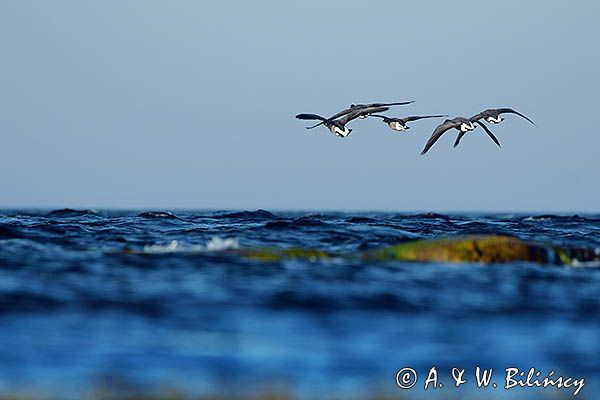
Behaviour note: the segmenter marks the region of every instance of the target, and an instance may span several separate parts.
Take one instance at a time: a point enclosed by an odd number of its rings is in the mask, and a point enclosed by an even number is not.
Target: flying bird
[[[394,118],[376,114],[372,114],[371,117],[375,117],[382,118],[382,121],[388,125],[392,130],[399,131],[405,131],[411,128],[405,124],[408,122],[424,119],[433,118],[447,117],[447,115],[438,115],[416,116],[412,116],[401,118]]]
[[[515,114],[525,119],[529,122],[535,126],[536,125],[531,119],[515,110],[510,108],[501,108],[497,109],[488,109],[481,112],[468,119],[479,124],[488,134],[497,145],[500,146],[500,143],[481,121],[481,120],[485,120],[491,124],[498,124],[505,119],[500,114],[512,113],[510,114]],[[457,137],[453,147],[456,147],[459,145],[460,141],[466,132],[460,132]]]
[[[497,109],[488,109],[481,112],[470,118],[472,121],[484,119],[488,122],[492,124],[497,124],[503,121],[505,119],[500,115],[509,113],[511,114],[515,114],[525,119],[532,124],[536,125],[531,119],[515,110],[510,108],[501,108]]]
[[[457,146],[461,139],[467,132],[475,130],[477,126],[481,126],[492,140],[500,147],[500,144],[498,140],[492,132],[482,123],[478,120],[474,120],[462,117],[458,117],[446,120],[436,128],[430,137],[420,155],[426,154],[429,150],[445,132],[453,128],[459,131],[459,134],[455,143],[455,147]]]
[[[357,104],[351,104],[349,108],[343,110],[332,116],[327,119],[332,120],[339,118],[357,110],[361,110],[366,111],[357,118],[366,118],[371,114],[376,112],[380,112],[387,111],[391,106],[404,105],[414,103],[414,101],[405,101],[407,102],[383,103]],[[306,128],[311,129],[318,127],[324,123],[323,121],[315,125]],[[377,111],[373,111],[373,109],[381,108],[382,106],[387,108]]]
[[[327,118],[314,114],[306,113],[302,113],[295,116],[297,119],[306,120],[317,120],[322,121],[317,126],[323,124],[335,135],[342,138],[347,137],[353,131],[346,126],[346,124],[355,119],[371,113],[382,112],[388,110],[388,107],[371,107],[369,108],[358,108],[344,115],[343,117],[335,119],[333,117]]]

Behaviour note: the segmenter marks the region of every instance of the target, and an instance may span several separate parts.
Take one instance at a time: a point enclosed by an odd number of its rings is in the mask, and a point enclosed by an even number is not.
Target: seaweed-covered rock
[[[474,236],[463,236],[447,238],[412,241],[372,251],[364,255],[368,258],[382,260],[428,261],[447,262],[467,262],[496,263],[516,261],[528,261],[542,263],[562,263],[551,248],[526,242],[514,237],[497,235],[478,235]]]
[[[267,247],[255,248],[227,249],[220,251],[212,251],[206,248],[189,250],[189,252],[217,253],[228,256],[236,256],[266,262],[276,262],[287,259],[300,259],[315,261],[336,258],[381,261],[391,260],[421,262],[459,262],[482,263],[502,263],[519,261],[558,265],[576,265],[580,262],[600,261],[600,254],[592,249],[569,247],[560,247],[549,244],[524,241],[515,237],[503,235],[471,235],[436,239],[416,240],[364,252],[348,253],[331,253],[323,250],[303,248],[271,248]],[[128,254],[149,254],[143,251],[124,250]],[[181,253],[186,250],[177,250]]]
[[[285,259],[297,258],[314,261],[335,257],[333,255],[321,250],[298,248],[277,249],[271,248],[259,248],[257,249],[241,249],[227,252],[236,254],[247,258],[262,261],[269,261],[273,262]]]
[[[515,237],[500,235],[474,235],[411,241],[358,254],[334,254],[319,250],[295,248],[289,249],[280,249],[266,248],[237,250],[238,255],[262,261],[278,261],[289,258],[298,258],[315,260],[328,259],[333,257],[348,258],[359,258],[378,261],[392,260],[422,262],[463,262],[486,263],[501,263],[518,261],[533,262],[541,264],[566,265],[573,265],[579,262],[586,262],[600,259],[599,255],[593,249],[575,248],[566,248],[549,245],[543,243],[527,242]]]

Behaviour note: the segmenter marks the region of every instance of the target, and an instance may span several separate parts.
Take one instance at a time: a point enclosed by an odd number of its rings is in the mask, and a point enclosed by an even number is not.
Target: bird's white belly
[[[502,120],[502,118],[500,116],[496,117],[491,116],[487,118],[487,121],[492,124],[497,124],[501,122]]]
[[[399,122],[395,121],[391,123],[391,128],[397,131],[404,131],[405,129],[405,127]]]
[[[342,129],[337,126],[333,126],[332,131],[335,135],[341,137],[345,137],[349,135],[350,134],[350,130],[346,127],[345,127]]]
[[[475,126],[471,123],[472,124],[462,123],[460,126],[460,130],[463,132],[468,132],[466,131],[474,130],[475,128]]]

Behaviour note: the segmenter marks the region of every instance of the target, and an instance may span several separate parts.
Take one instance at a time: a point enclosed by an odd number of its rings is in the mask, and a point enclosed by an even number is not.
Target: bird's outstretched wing
[[[454,142],[454,147],[457,147],[459,144],[461,140],[466,133],[467,132],[460,131],[458,135],[457,136],[455,143]]]
[[[405,102],[385,103],[373,103],[365,105],[363,106],[370,107],[387,107],[401,105],[406,105],[414,103],[414,101],[405,101]]]
[[[405,105],[410,104],[415,102],[413,101],[404,101],[406,102],[384,103],[358,104],[353,104],[348,108],[341,111],[329,117],[328,120],[334,120],[349,114],[354,111],[358,109],[362,109],[363,110],[373,108],[387,107],[399,105]],[[309,127],[306,129],[312,129],[322,125],[324,121]],[[388,108],[377,111],[370,111],[373,112],[380,112],[387,111]],[[360,115],[366,115],[365,113]]]
[[[327,119],[323,118],[321,122],[306,128],[309,129],[313,129],[323,124],[325,121],[330,120],[334,120],[338,118],[342,117],[356,110],[352,107],[351,107],[337,113],[333,115]]]
[[[327,119],[321,116],[314,114],[306,113],[296,114],[295,118],[302,120],[319,120],[323,122],[327,121]]]
[[[353,104],[348,108],[337,113],[328,118],[332,120],[345,116],[355,111],[360,110],[374,109],[382,107],[387,107],[394,105],[401,105],[411,103],[409,102],[405,102],[401,103],[383,103],[361,104]],[[380,112],[388,110],[388,108],[386,108],[379,111],[371,111],[374,112]]]
[[[355,110],[353,107],[352,107],[345,109],[329,117],[330,120],[336,119],[346,115]]]
[[[355,119],[360,117],[362,115],[362,110],[356,110],[352,112],[343,117],[336,120],[334,120],[343,126],[344,126],[349,122]]]
[[[446,117],[449,115],[428,115],[424,116],[414,116],[404,117],[400,119],[405,122],[409,122],[418,120],[422,119],[435,118]]]
[[[487,117],[488,116],[487,113],[491,110],[487,109],[489,110],[485,110],[469,118],[470,121],[474,122],[482,119]]]
[[[323,124],[327,121],[327,119],[321,116],[315,114],[305,113],[300,113],[302,114],[298,114],[295,116],[297,119],[306,120],[317,120],[322,121],[317,124],[309,127],[306,127],[306,129],[312,129],[317,127]]]
[[[531,119],[517,111],[513,109],[509,108],[501,108],[496,110],[498,114],[507,113],[515,114],[525,119],[535,126],[537,126]]]
[[[434,131],[427,142],[421,154],[422,155],[426,154],[428,151],[443,134],[450,129],[454,128],[460,125],[461,121],[451,120],[447,120],[438,126]]]
[[[376,113],[384,112],[389,110],[389,106],[371,106],[373,107],[368,107],[362,108],[356,111],[359,113],[359,116],[365,116],[370,115]]]
[[[401,105],[406,105],[414,103],[414,101],[407,101],[403,102],[385,103],[378,103],[358,104],[351,104],[350,107],[352,109],[360,108],[379,107],[387,107]]]
[[[375,117],[382,118],[384,120],[392,120],[393,118],[382,115],[375,114],[371,114],[370,117]]]
[[[473,122],[475,123],[482,127],[482,128],[494,142],[498,147],[501,147],[499,140],[497,138],[486,125],[481,122],[477,120]],[[457,138],[457,142],[459,141],[459,138]],[[457,144],[457,143],[455,143],[455,148]]]
[[[359,108],[351,112],[345,116],[341,118],[336,120],[338,122],[343,125],[345,125],[349,122],[357,118],[369,115],[372,113],[384,112],[390,109],[386,106],[382,106],[380,107],[375,107]]]

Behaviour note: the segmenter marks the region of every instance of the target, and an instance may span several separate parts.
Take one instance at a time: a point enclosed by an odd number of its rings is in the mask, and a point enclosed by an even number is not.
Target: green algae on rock
[[[550,247],[525,242],[515,237],[496,235],[477,235],[475,236],[465,236],[436,239],[412,241],[372,251],[364,255],[367,259],[386,260],[458,262],[501,263],[515,261],[528,261],[546,264],[548,263],[555,264],[560,258],[556,256]]]
[[[263,262],[277,262],[288,259],[298,259],[307,260],[312,262],[335,259],[385,261],[391,260],[416,262],[483,263],[503,263],[519,261],[556,265],[576,265],[583,262],[600,261],[600,255],[593,249],[570,247],[561,247],[538,242],[528,242],[515,237],[504,235],[470,235],[432,239],[414,240],[365,252],[349,253],[336,253],[315,249],[294,247],[290,248],[275,248],[269,247],[229,249],[218,251],[209,251],[202,249],[202,253],[216,253],[228,256],[235,256]],[[122,253],[148,255],[152,253],[133,251],[126,249]],[[197,250],[190,250],[190,253],[197,253]],[[184,253],[186,250],[177,250]]]
[[[435,239],[415,240],[362,253],[354,254],[334,254],[319,250],[297,248],[283,249],[264,248],[236,250],[237,254],[247,258],[264,261],[280,261],[284,259],[294,258],[307,259],[313,261],[336,258],[372,260],[377,261],[395,260],[400,261],[427,262],[440,262],[504,263],[518,261],[557,265],[571,265],[577,262],[586,262],[600,259],[594,250],[581,248],[567,248],[549,245],[542,243],[524,241],[515,237],[503,235],[472,235]]]
[[[246,258],[261,261],[274,262],[286,259],[302,259],[311,261],[315,261],[332,258],[337,256],[321,250],[298,248],[286,248],[282,249],[270,248],[258,248],[256,249],[240,249],[227,251],[231,254],[236,254]]]
[[[600,261],[599,255],[593,249],[554,246],[542,243],[524,241],[515,237],[503,235],[473,235],[412,241],[371,251],[363,256],[368,259],[383,260],[454,262],[502,263],[518,261],[533,262],[541,264],[566,265],[572,265],[578,262]]]

